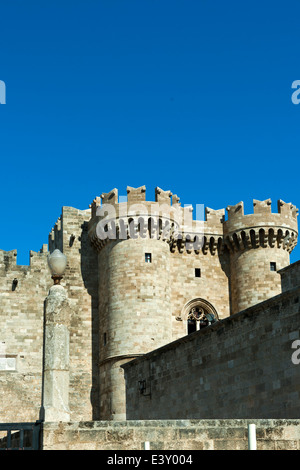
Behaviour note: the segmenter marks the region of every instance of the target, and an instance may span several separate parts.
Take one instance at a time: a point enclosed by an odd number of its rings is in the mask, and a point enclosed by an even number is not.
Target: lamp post
[[[66,291],[60,283],[66,268],[67,262],[66,256],[57,249],[48,257],[48,263],[54,283],[51,287],[45,303],[44,355],[43,382],[43,403],[41,413],[43,419],[47,422],[70,421],[69,398],[69,344],[70,340],[69,327],[71,313]]]
[[[52,254],[51,253],[48,257],[48,263],[50,270],[52,274],[52,278],[54,282],[54,285],[59,285],[65,271],[67,263],[67,259],[65,255],[58,249],[55,249]]]

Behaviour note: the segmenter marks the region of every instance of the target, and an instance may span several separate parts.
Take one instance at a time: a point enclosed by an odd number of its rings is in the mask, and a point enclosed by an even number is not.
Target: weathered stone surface
[[[44,420],[49,422],[56,421],[70,421],[69,398],[69,329],[71,311],[65,289],[59,285],[55,285],[51,287],[45,303],[45,327],[44,378],[43,383],[44,387],[43,396],[43,404],[42,411]]]
[[[150,450],[248,450],[248,423],[256,424],[257,450],[300,450],[299,445],[298,432],[300,421],[294,420],[288,424],[283,419],[277,427],[274,420],[219,420],[215,422],[211,420],[186,420],[184,430],[178,421],[167,420],[167,421],[153,420],[155,421],[99,422],[93,422],[91,430],[86,424],[78,423],[44,423],[43,428],[43,442],[45,450],[59,449],[82,450],[86,449],[105,450],[143,450],[145,441],[150,441]],[[289,435],[284,438],[278,439],[279,434],[284,435],[287,426],[290,430]],[[268,428],[268,437],[260,438],[261,434],[265,436],[265,428]]]
[[[50,289],[47,297],[45,303],[46,314],[45,321],[46,325],[53,323],[56,325],[62,324],[68,326],[70,322],[70,317],[71,313],[69,303],[67,297],[67,293],[63,286],[59,285],[53,285]]]

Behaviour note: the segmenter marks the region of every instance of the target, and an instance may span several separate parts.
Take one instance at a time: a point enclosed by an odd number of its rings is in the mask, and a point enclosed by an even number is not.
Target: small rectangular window
[[[151,253],[145,253],[145,261],[146,263],[150,263],[152,262],[152,258]]]
[[[199,268],[195,268],[195,277],[201,277],[201,269]]]
[[[270,271],[276,271],[276,262],[270,262]]]
[[[107,343],[107,337],[106,333],[104,333],[103,338],[103,343],[105,347]]]

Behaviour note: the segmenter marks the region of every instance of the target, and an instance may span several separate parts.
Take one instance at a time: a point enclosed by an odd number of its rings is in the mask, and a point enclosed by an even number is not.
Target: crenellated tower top
[[[178,197],[173,195],[171,191],[167,191],[163,190],[159,187],[155,188],[155,201],[146,201],[146,187],[142,186],[138,188],[127,186],[127,201],[118,200],[118,191],[116,188],[107,193],[102,193],[100,197],[95,198],[90,207],[92,216],[88,228],[91,241],[95,247],[99,250],[110,240],[117,239],[124,239],[142,237],[146,237],[160,239],[169,242],[173,239],[175,232],[179,232],[180,224],[179,219],[181,219],[186,212],[185,208],[181,208]]]
[[[244,207],[243,202],[227,207],[228,219],[224,223],[224,242],[230,251],[243,250],[249,248],[255,248],[259,246],[266,247],[266,246],[282,248],[291,252],[297,243],[298,231],[297,218],[298,210],[293,204],[278,200],[278,212],[274,214],[271,210],[271,198],[263,201],[253,200],[253,204],[254,210],[253,214],[244,214]]]
[[[155,201],[146,201],[146,186],[136,188],[127,186],[127,201],[119,201],[118,192],[116,188],[95,198],[91,205],[91,219],[89,223],[89,236],[94,246],[99,250],[111,239],[120,239],[135,238],[139,236],[161,239],[169,243],[171,251],[192,251],[215,254],[220,253],[227,249],[231,252],[253,248],[260,246],[281,247],[289,252],[296,246],[298,234],[297,217],[298,210],[293,204],[278,200],[278,213],[271,213],[271,198],[263,201],[253,200],[254,214],[244,214],[244,206],[243,202],[226,207],[228,217],[225,221],[225,209],[216,210],[206,207],[204,220],[193,220],[193,206],[182,207],[178,196],[170,191],[155,187]]]

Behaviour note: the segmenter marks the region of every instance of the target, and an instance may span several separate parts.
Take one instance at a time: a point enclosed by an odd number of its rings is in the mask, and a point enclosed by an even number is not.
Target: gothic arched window
[[[203,299],[198,298],[191,301],[184,307],[183,312],[183,317],[185,317],[187,321],[187,334],[190,334],[196,331],[206,327],[215,322],[219,319],[216,311],[212,305],[208,302]]]

